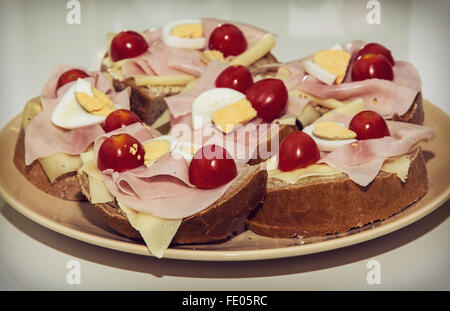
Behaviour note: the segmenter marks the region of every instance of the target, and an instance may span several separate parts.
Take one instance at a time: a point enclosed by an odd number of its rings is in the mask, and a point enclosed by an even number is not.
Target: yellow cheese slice
[[[336,83],[339,84],[341,83],[345,76],[349,62],[351,57],[350,53],[343,50],[330,49],[332,50],[324,50],[316,52],[313,57],[313,62],[333,75],[336,76]]]
[[[298,180],[309,177],[316,176],[329,176],[336,175],[342,173],[342,171],[335,169],[331,167],[326,164],[314,164],[306,167],[287,172],[280,171],[279,169],[268,170],[268,178],[275,178],[283,181],[290,184],[295,184]]]
[[[326,120],[327,117],[335,111],[342,114],[350,116],[353,116],[362,111],[366,109],[365,108],[364,102],[362,98],[358,98],[348,103],[341,107],[335,109],[326,113],[316,120],[315,123],[322,122],[320,121]]]
[[[152,254],[158,258],[162,258],[166,250],[169,246],[179,227],[183,219],[164,219],[137,212],[119,202],[117,202],[126,215],[132,227],[139,231],[147,246],[147,247]]]
[[[271,51],[271,49],[275,46],[276,42],[274,37],[271,33],[266,33],[261,40],[252,47],[248,49],[244,52],[233,59],[230,63],[232,65],[239,65],[248,66],[250,65]]]
[[[26,129],[28,125],[34,117],[36,117],[43,109],[41,104],[40,97],[35,97],[27,102],[24,108],[22,116],[22,126],[24,130]]]
[[[297,116],[298,121],[299,120],[303,127],[305,127],[311,124],[315,121],[320,117],[320,114],[316,111],[312,105],[308,104],[307,104],[299,116]]]
[[[89,161],[94,161],[95,155],[94,151],[92,150],[91,150],[81,154],[80,153],[80,157],[83,164]]]
[[[405,155],[385,162],[382,167],[381,170],[388,173],[395,173],[402,182],[406,182],[408,175],[409,169],[411,162],[410,156],[409,155]]]
[[[347,102],[340,101],[333,98],[326,99],[320,98],[299,90],[293,90],[289,92],[289,96],[290,95],[302,98],[307,98],[311,101],[318,105],[322,106],[329,109],[334,109],[345,106]]]
[[[52,184],[58,177],[59,177],[67,173],[76,172],[80,168],[82,164],[80,156],[71,155],[63,153],[58,153],[43,158],[39,158],[38,160],[49,179]]]
[[[91,199],[91,203],[96,204],[112,202],[114,202],[115,198],[114,197],[109,191],[106,186],[104,182],[92,177],[88,175],[89,183],[89,188]]]
[[[189,75],[179,75],[175,76],[136,76],[134,77],[136,85],[139,86],[164,85],[163,86],[186,85],[190,82],[196,79],[195,76]]]

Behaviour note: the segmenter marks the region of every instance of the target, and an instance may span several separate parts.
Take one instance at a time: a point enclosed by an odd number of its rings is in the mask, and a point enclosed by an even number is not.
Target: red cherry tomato
[[[354,62],[352,70],[352,77],[353,81],[360,81],[375,78],[393,81],[393,70],[391,65],[386,57],[381,54],[367,54],[360,57]]]
[[[315,163],[320,159],[320,152],[317,145],[313,139],[307,134],[301,131],[296,131],[287,135],[283,140],[280,145],[279,150],[279,161],[278,168],[282,171],[291,171],[296,169],[305,167]]]
[[[246,96],[252,105],[254,109],[258,112],[258,116],[269,123],[281,115],[284,111],[288,101],[288,92],[284,84],[280,79],[268,78],[259,81],[253,84],[246,92]]]
[[[114,61],[118,61],[122,59],[131,58],[136,57],[144,53],[149,47],[146,41],[143,36],[138,33],[134,31],[122,31],[114,37],[111,43],[110,50],[111,56]]]
[[[354,116],[351,121],[349,125],[349,129],[353,131],[357,134],[357,139],[360,140],[379,138],[386,136],[391,136],[386,122],[377,112],[371,111],[365,110],[367,111],[362,111]]]
[[[108,169],[113,169],[114,171],[121,172],[135,168],[144,165],[144,159],[145,151],[139,141],[133,137],[127,134],[120,134],[116,135],[112,135],[103,142],[99,149],[97,163],[98,168],[102,171]]]
[[[245,37],[243,33],[239,28],[234,25],[230,24],[221,24],[213,30],[210,36],[208,46],[210,50],[217,50],[221,52],[226,57],[231,55],[234,56],[238,55],[244,52],[247,48],[247,42]]]
[[[119,109],[110,113],[106,118],[103,127],[105,131],[106,132],[110,132],[116,129],[132,124],[137,122],[141,122],[140,118],[133,112],[129,110],[125,109]]]
[[[59,79],[57,84],[57,88],[59,88],[64,85],[70,82],[75,81],[80,78],[81,79],[88,77],[89,77],[89,75],[83,71],[78,69],[73,69],[68,71],[67,71],[61,75]]]
[[[390,64],[393,66],[395,65],[395,62],[392,56],[391,51],[382,45],[377,43],[368,43],[359,51],[356,57],[356,59],[361,56],[368,54],[381,54],[386,57]]]
[[[194,155],[189,167],[189,179],[192,184],[201,189],[210,189],[219,187],[226,184],[232,180],[237,176],[237,168],[235,162],[226,149],[216,145],[207,145],[198,150]]]
[[[215,82],[216,87],[221,87],[230,88],[236,90],[245,94],[248,88],[253,85],[253,79],[252,75],[249,70],[245,67],[241,65],[235,66],[230,66],[220,73]]]

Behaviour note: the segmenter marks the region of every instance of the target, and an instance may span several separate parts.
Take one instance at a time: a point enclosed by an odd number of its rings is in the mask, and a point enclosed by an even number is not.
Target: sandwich
[[[394,60],[391,51],[379,43],[367,43],[363,41],[352,41],[344,44],[338,44],[328,49],[318,51],[309,56],[282,64],[278,67],[278,74],[285,82],[290,92],[291,112],[295,116],[303,113],[303,117],[297,117],[300,128],[308,126],[323,114],[340,107],[359,98],[363,100],[366,109],[375,111],[385,119],[418,124],[423,124],[424,116],[422,103],[421,80],[417,71],[411,63],[404,61]]]
[[[77,179],[77,171],[81,166],[80,154],[86,151],[92,144],[97,136],[104,134],[102,124],[109,113],[120,108],[129,109],[129,89],[122,92],[116,92],[109,81],[98,71],[89,71],[83,68],[63,65],[56,65],[49,80],[45,85],[39,97],[34,98],[27,102],[23,112],[22,125],[14,153],[14,164],[27,180],[40,189],[49,194],[64,199],[76,201],[86,200]]]
[[[363,100],[358,100],[329,112],[301,131],[291,133],[281,142],[278,155],[267,162],[268,176],[265,200],[249,217],[247,223],[249,229],[260,235],[279,238],[323,236],[329,234],[344,233],[351,229],[385,219],[399,212],[421,198],[427,191],[428,183],[425,162],[419,142],[433,139],[434,135],[432,129],[416,124],[390,120],[386,121],[377,113],[366,109]]]
[[[236,234],[243,228],[247,217],[264,199],[267,173],[257,165],[253,166],[235,161],[225,149],[213,144],[200,146],[178,140],[172,136],[164,135],[154,137],[147,128],[140,123],[135,123],[107,133],[96,139],[93,150],[81,155],[83,165],[78,171],[78,177],[83,192],[94,208],[116,232],[135,240],[144,240],[151,253],[157,257],[162,257],[169,244],[188,244],[222,242]]]
[[[141,33],[130,31],[123,31],[117,34],[113,33],[108,34],[107,39],[108,50],[102,60],[101,69],[110,79],[118,92],[130,86],[131,90],[131,109],[140,117],[143,122],[164,134],[169,132],[172,113],[167,104],[166,98],[189,90],[197,83],[197,79],[203,74],[210,62],[214,60],[233,65],[241,65],[247,67],[254,77],[258,77],[271,73],[275,70],[265,65],[278,62],[271,52],[275,42],[274,35],[264,30],[247,24],[216,19],[204,18],[174,21],[161,28],[146,30]]]

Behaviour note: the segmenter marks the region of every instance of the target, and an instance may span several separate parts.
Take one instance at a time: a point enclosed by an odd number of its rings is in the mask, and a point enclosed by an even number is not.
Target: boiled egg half
[[[199,49],[203,49],[205,46],[205,39],[203,33],[203,29],[201,20],[195,19],[184,19],[169,23],[163,28],[162,33],[162,39],[165,44],[172,47],[178,48]]]
[[[233,89],[227,88],[213,88],[215,89],[208,90],[202,93],[197,97],[195,99],[192,106],[192,120],[194,129],[199,129],[212,122],[212,115],[217,111],[227,106],[235,103],[243,99],[245,99],[245,95],[242,93]]]
[[[92,89],[92,84],[88,81],[84,79],[78,79],[63,96],[56,106],[51,117],[51,122],[57,126],[66,129],[74,129],[101,123],[105,120],[105,116],[92,114],[87,111],[81,106],[76,97],[76,93],[83,93],[89,96],[94,96]]]
[[[349,137],[356,137],[356,133],[353,132],[344,127],[345,124],[326,121],[324,122],[314,123],[302,129],[302,131],[309,135],[316,143],[320,151],[332,151],[335,149],[356,141],[356,138],[346,138]],[[317,125],[322,125],[320,129],[316,128]],[[321,133],[322,135],[318,134]]]

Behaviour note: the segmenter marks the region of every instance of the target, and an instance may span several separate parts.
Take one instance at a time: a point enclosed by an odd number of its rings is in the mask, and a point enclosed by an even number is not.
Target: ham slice
[[[176,119],[192,112],[192,105],[195,98],[202,93],[215,87],[215,81],[217,77],[222,71],[228,67],[228,65],[222,62],[216,60],[211,62],[210,62],[198,80],[195,85],[190,91],[185,93],[172,96],[165,98],[167,104],[174,119]]]
[[[351,69],[357,54],[361,48],[365,45],[365,41],[354,41],[344,44],[344,49],[352,55],[346,76],[342,84],[327,85],[310,75],[304,73],[302,62],[307,59],[311,59],[311,56],[298,60],[289,62],[284,65],[289,68],[296,71],[296,75],[294,75],[286,81],[290,89],[294,88],[324,99],[333,98],[342,101],[350,101],[359,98],[363,99],[368,110],[374,110],[385,118],[390,118],[396,113],[401,116],[408,111],[417,95],[421,90],[421,80],[417,71],[413,65],[407,62],[397,61],[393,67],[394,75],[393,81],[378,79],[369,79],[361,81],[352,81],[351,76]],[[303,71],[303,76],[298,73]]]
[[[167,154],[149,167],[142,166],[134,169],[119,173],[109,169],[102,172],[102,177],[108,189],[117,200],[136,211],[161,218],[172,219],[178,219],[188,217],[197,213],[208,207],[220,198],[230,186],[231,182],[218,188],[205,190],[196,188],[189,182],[188,163],[185,159]],[[98,137],[94,145],[95,160],[97,157],[99,148],[105,139],[113,134],[126,133],[134,137],[142,143],[151,138],[150,132],[139,123],[137,123]],[[238,174],[244,169],[246,165],[238,165]]]
[[[391,136],[376,139],[362,140],[355,143],[351,143],[336,149],[329,153],[323,155],[319,162],[326,163],[331,166],[344,172],[356,183],[362,186],[366,186],[376,177],[384,162],[388,158],[406,154],[412,150],[419,142],[426,140],[430,140],[434,138],[434,133],[432,129],[422,126],[408,123],[393,121],[387,121]]]
[[[29,124],[25,132],[25,164],[29,165],[38,158],[45,157],[57,153],[65,153],[73,155],[77,155],[85,151],[88,146],[100,135],[105,133],[100,125],[94,125],[71,130],[62,129],[54,125],[51,121],[51,116],[55,107],[74,82],[69,83],[57,89],[57,83],[61,75],[68,70],[76,68],[85,71],[90,77],[85,79],[91,82],[93,86],[109,96],[116,105],[121,108],[129,109],[129,99],[130,91],[128,88],[119,93],[115,91],[107,78],[97,71],[89,71],[83,68],[63,65],[55,65],[51,76],[49,80],[45,85],[41,93],[41,103],[43,111],[36,116]]]
[[[157,75],[160,76],[188,75],[200,76],[207,66],[201,60],[201,52],[197,50],[176,48],[165,45],[161,38],[161,29],[146,30],[143,34],[150,48],[140,56],[126,60],[122,66],[122,75],[126,78],[138,75],[153,76]]]

